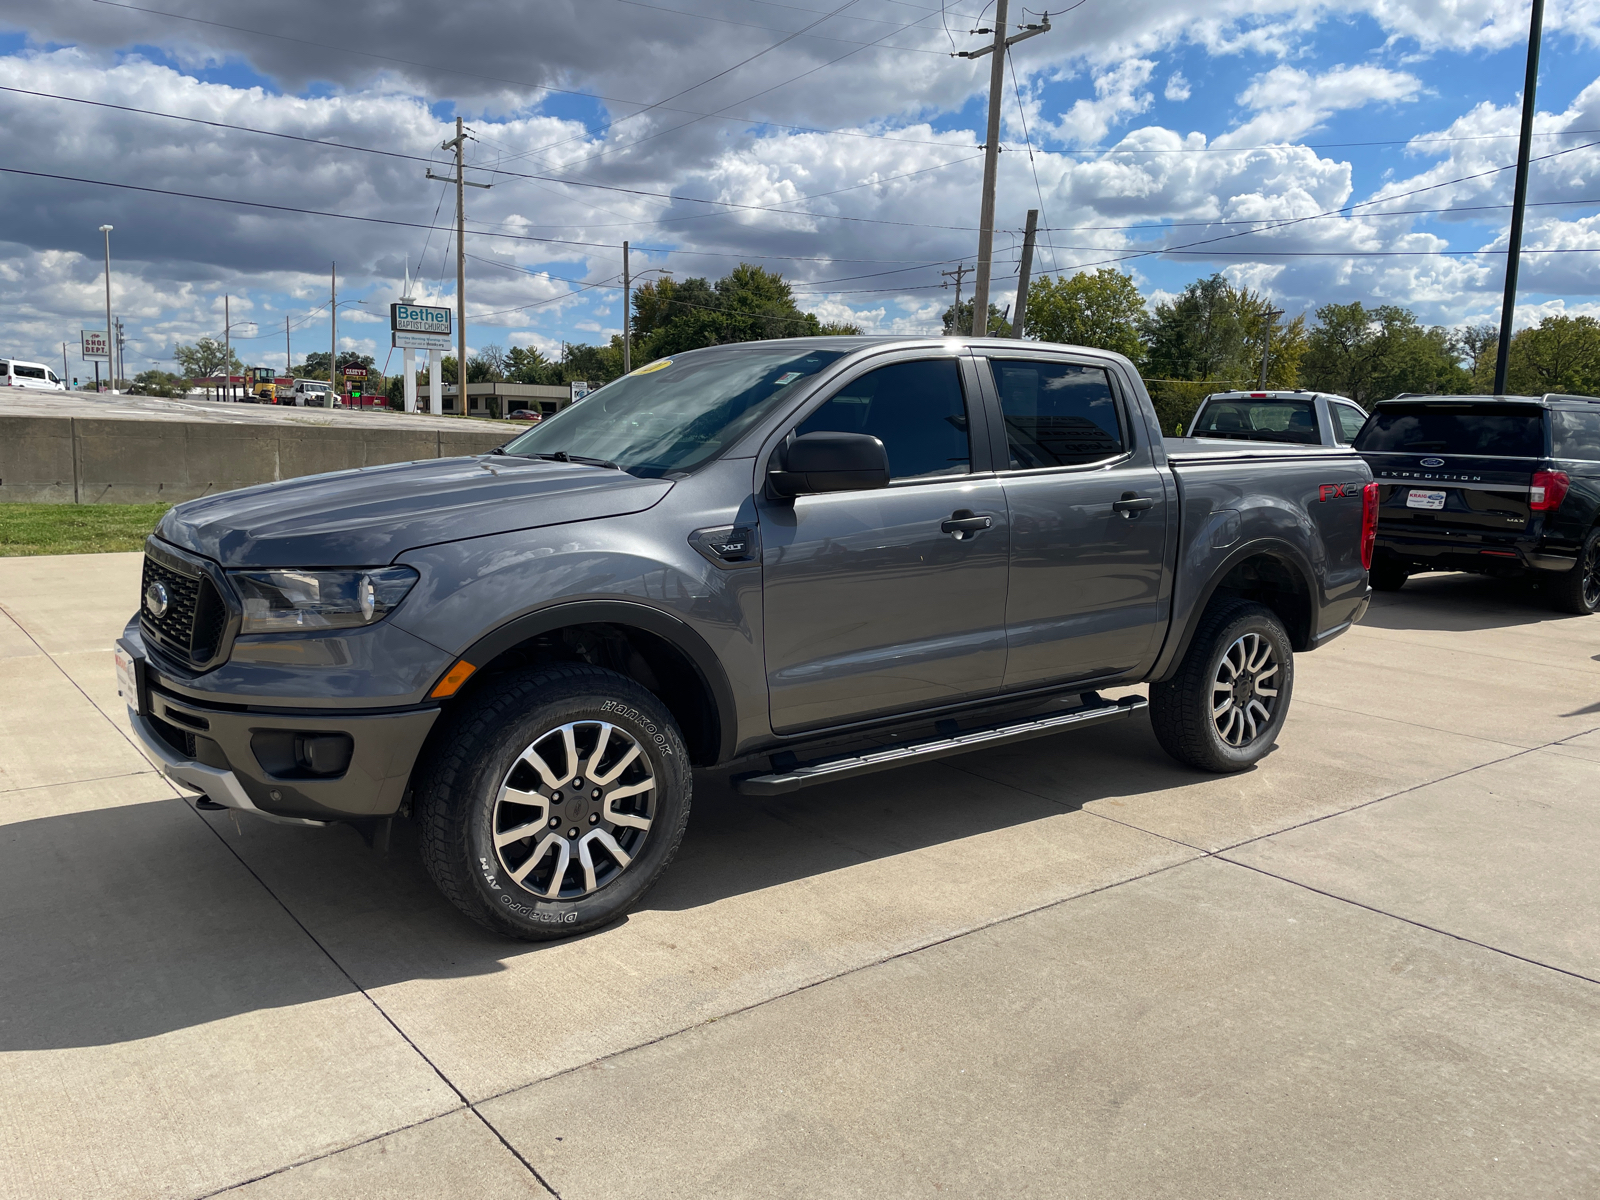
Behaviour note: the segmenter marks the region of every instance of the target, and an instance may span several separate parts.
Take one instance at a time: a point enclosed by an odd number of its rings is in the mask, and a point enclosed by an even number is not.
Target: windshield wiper
[[[566,450],[547,453],[533,453],[531,457],[545,460],[594,466],[611,469],[622,470],[620,466],[614,462],[600,458],[569,454]]]

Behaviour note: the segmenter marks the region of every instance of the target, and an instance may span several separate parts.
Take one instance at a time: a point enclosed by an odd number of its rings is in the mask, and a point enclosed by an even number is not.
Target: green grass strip
[[[162,503],[144,504],[92,504],[0,503],[0,557],[137,551],[170,505]]]

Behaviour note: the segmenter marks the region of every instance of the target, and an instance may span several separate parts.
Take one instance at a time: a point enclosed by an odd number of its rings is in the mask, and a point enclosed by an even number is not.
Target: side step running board
[[[848,778],[917,762],[928,761],[977,749],[1035,738],[1070,728],[1120,719],[1149,706],[1145,697],[1125,697],[1115,702],[1078,708],[1038,718],[968,731],[952,736],[880,750],[862,755],[828,760],[777,773],[749,776],[735,781],[736,791],[749,796],[774,796],[809,786]]]

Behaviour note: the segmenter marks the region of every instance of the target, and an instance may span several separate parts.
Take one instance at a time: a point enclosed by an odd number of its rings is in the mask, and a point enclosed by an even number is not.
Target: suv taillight
[[[1379,482],[1373,481],[1364,485],[1362,496],[1362,522],[1360,548],[1360,558],[1364,570],[1370,570],[1372,562],[1377,530],[1379,501]]]
[[[1531,511],[1549,511],[1553,512],[1559,508],[1570,486],[1570,478],[1565,472],[1553,471],[1540,471],[1533,474],[1529,505]]]

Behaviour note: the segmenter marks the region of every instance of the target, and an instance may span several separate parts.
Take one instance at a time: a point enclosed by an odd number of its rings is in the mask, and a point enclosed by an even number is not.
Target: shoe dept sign
[[[397,302],[390,305],[392,345],[398,348],[448,349],[452,330],[452,312],[449,308],[419,305],[403,302]]]

